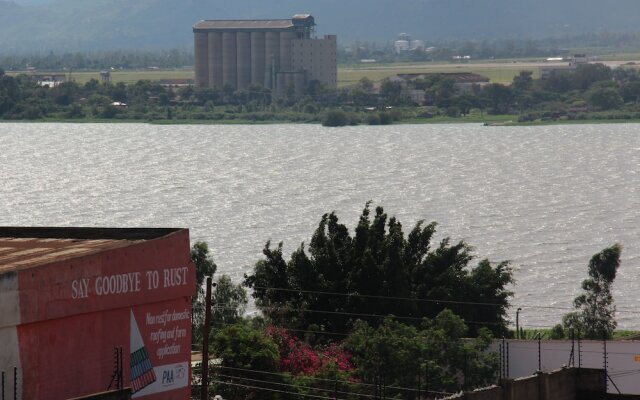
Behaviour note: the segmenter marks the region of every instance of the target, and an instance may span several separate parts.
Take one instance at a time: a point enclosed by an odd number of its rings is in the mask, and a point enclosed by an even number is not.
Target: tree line
[[[488,350],[493,337],[514,337],[507,314],[512,296],[513,272],[509,262],[477,261],[470,246],[463,241],[452,242],[448,237],[433,243],[437,224],[419,221],[405,234],[400,221],[367,202],[352,235],[333,212],[323,215],[307,246],[303,243],[286,258],[281,243],[274,247],[267,241],[261,259],[241,283],[233,283],[224,275],[218,279],[214,293],[213,328],[209,333],[212,353],[220,361],[212,367],[210,392],[230,398],[296,399],[298,395],[342,398],[385,397],[413,399],[429,398],[496,383],[500,356]],[[564,337],[576,330],[582,338],[611,337],[615,326],[615,309],[610,289],[620,262],[621,247],[616,244],[593,256],[588,267],[589,278],[582,283],[583,293],[575,301],[576,310],[563,318],[563,323],[554,329],[555,337]],[[203,311],[203,279],[217,270],[206,244],[200,242],[193,245],[191,258],[197,268],[198,291],[194,298],[194,344],[201,342]],[[247,302],[248,288],[260,313],[251,317],[242,316]]]
[[[399,120],[426,120],[439,116],[457,118],[473,114],[511,115],[521,122],[541,120],[640,119],[640,73],[634,69],[618,68],[614,70],[602,64],[579,64],[572,72],[559,72],[543,79],[534,79],[530,71],[521,71],[509,85],[494,83],[473,86],[470,91],[460,92],[452,79],[445,74],[429,74],[404,82],[384,80],[376,91],[374,82],[364,77],[356,85],[335,91],[329,90],[316,81],[311,81],[300,95],[290,88],[278,95],[260,86],[253,86],[245,90],[235,90],[229,86],[217,89],[186,87],[177,88],[166,87],[157,82],[144,80],[131,84],[103,84],[94,79],[84,84],[65,82],[53,87],[41,86],[32,75],[8,76],[0,69],[0,118],[11,120],[68,119],[108,119],[155,121],[228,120],[314,122],[332,126],[366,124],[375,125],[392,123]],[[415,105],[415,93],[419,94],[426,106]]]
[[[170,49],[168,50],[146,51],[106,50],[91,52],[70,52],[56,53],[52,51],[47,53],[25,54],[21,53],[9,54],[0,54],[0,68],[10,71],[25,71],[28,67],[43,71],[80,71],[142,69],[153,67],[167,69],[189,67],[193,65],[193,51],[184,49]]]

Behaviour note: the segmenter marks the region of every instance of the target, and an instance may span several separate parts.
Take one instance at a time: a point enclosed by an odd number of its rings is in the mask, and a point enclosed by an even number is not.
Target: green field
[[[338,86],[341,87],[356,84],[361,78],[366,77],[374,81],[380,81],[392,75],[404,73],[437,73],[470,72],[486,76],[493,82],[498,83],[510,83],[514,76],[518,75],[520,71],[532,71],[534,80],[539,77],[538,67],[528,63],[523,65],[503,63],[494,63],[442,64],[426,64],[401,64],[375,65],[367,67],[361,67],[339,68],[338,73]]]
[[[111,81],[114,83],[123,82],[128,84],[136,82],[140,80],[147,80],[156,81],[164,79],[194,79],[194,73],[192,69],[181,69],[177,70],[135,70],[111,71]],[[100,80],[100,71],[84,72],[64,72],[38,71],[37,74],[65,74],[67,78],[73,80],[79,84],[83,84],[93,79]],[[10,75],[15,76],[21,73],[27,72],[6,72]]]
[[[538,68],[529,63],[521,65],[495,62],[496,63],[442,64],[432,64],[428,63],[418,64],[394,64],[363,66],[338,67],[338,86],[342,87],[352,85],[358,82],[361,78],[366,77],[376,82],[393,75],[403,73],[431,73],[454,72],[472,72],[487,76],[492,82],[507,83],[511,82],[513,77],[523,70],[533,71],[534,78],[538,78]],[[177,70],[128,70],[111,72],[111,82],[116,83],[120,82],[129,83],[134,83],[140,80],[148,80],[155,81],[165,79],[194,79],[194,71],[190,69],[179,69]],[[78,72],[66,73],[67,78],[69,78],[82,85],[92,79],[99,80],[100,76],[99,70],[92,72]],[[16,75],[20,72],[10,72],[11,75]]]
[[[177,70],[136,70],[114,71],[111,72],[111,81],[115,83],[122,82],[129,84],[134,83],[140,80],[149,80],[156,81],[164,79],[194,79],[194,73],[192,69],[181,69]],[[72,72],[72,79],[78,83],[83,84],[92,79],[100,79],[100,72]]]

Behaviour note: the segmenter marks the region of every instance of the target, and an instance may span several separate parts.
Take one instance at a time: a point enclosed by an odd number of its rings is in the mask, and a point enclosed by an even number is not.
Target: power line
[[[333,296],[353,297],[362,298],[368,298],[384,300],[399,300],[415,302],[422,302],[467,305],[503,307],[516,307],[534,309],[576,310],[575,307],[532,305],[528,304],[524,305],[466,301],[457,300],[435,299],[430,299],[410,297],[387,296],[379,295],[367,295],[355,293],[345,293],[325,291],[301,290],[302,289],[281,288],[256,286],[252,289],[279,291],[302,293],[317,294]],[[636,308],[616,307],[617,312],[621,310],[625,313],[634,314],[640,314],[640,311],[635,311]]]
[[[478,305],[502,307],[508,306],[506,304],[462,301],[453,300],[431,299],[426,299],[407,297],[372,295],[366,295],[354,293],[345,293],[322,291],[301,290],[295,289],[266,287],[256,286],[252,289],[281,291],[301,293],[320,294],[334,296],[368,298],[386,300],[400,300],[418,302],[445,303],[451,304],[472,305]]]
[[[289,394],[297,395],[305,397],[315,398],[329,400],[336,400],[334,398],[307,394],[302,394],[294,392],[275,389],[246,385],[240,384],[215,380],[211,380],[212,383],[216,383],[220,384],[247,388],[251,389],[255,389],[273,392]]]
[[[424,318],[430,318],[426,316],[420,317],[406,316],[390,314],[385,315],[381,314],[376,314],[358,313],[342,311],[332,311],[308,309],[284,307],[274,307],[261,307],[260,310],[273,311],[279,311],[291,313],[313,313],[359,317],[379,318],[381,319],[388,318],[402,320],[407,320],[422,321]],[[501,326],[506,322],[492,321],[488,321],[466,320],[462,317],[460,317],[465,325],[474,325],[479,326],[494,325]],[[213,307],[213,309],[224,310],[236,310],[236,307],[232,306],[217,305]],[[527,328],[548,329],[549,325],[541,325],[527,324]],[[328,331],[308,331],[314,333],[332,333]],[[193,309],[202,309],[202,306],[197,306]],[[339,334],[343,335],[345,333],[333,332],[335,334]],[[600,320],[607,320],[604,318],[600,318]]]
[[[378,314],[355,313],[353,312],[331,311],[284,307],[261,307],[261,310],[281,311],[290,312],[300,312],[315,313],[335,315],[340,315],[360,317],[381,318],[405,319],[409,320],[420,321],[427,317],[400,316],[391,314],[386,315]],[[465,324],[478,325],[502,325],[502,322],[490,321],[468,321],[461,318]],[[214,306],[213,309],[235,309],[234,307]]]
[[[345,384],[349,385],[372,386],[376,386],[375,384],[371,384],[362,382],[354,382],[342,380],[329,379],[309,376],[305,376],[306,379],[317,380],[329,382],[333,383],[336,382]],[[283,373],[271,372],[261,370],[257,370],[224,366],[221,365],[217,365],[213,368],[217,368],[233,370],[248,372],[254,372],[263,374],[274,375],[282,377],[285,375]],[[408,388],[397,386],[390,386],[390,388],[409,391],[416,391],[417,389],[412,388]],[[448,392],[434,391],[428,391],[429,393],[438,394],[442,394],[446,395],[453,394]],[[421,392],[425,392],[422,389]]]
[[[258,383],[267,383],[267,384],[283,386],[301,389],[316,390],[326,392],[337,393],[342,394],[355,395],[370,398],[374,398],[375,396],[367,394],[363,394],[355,392],[348,392],[340,391],[332,389],[327,389],[314,387],[304,386],[299,386],[291,384],[275,382],[261,380],[232,375],[218,374],[219,377],[237,379],[255,382]]]

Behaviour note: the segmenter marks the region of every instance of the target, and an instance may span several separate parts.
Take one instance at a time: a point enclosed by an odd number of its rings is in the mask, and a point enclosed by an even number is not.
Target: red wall
[[[18,330],[24,399],[64,399],[103,391],[108,388],[114,368],[114,347],[123,346],[124,385],[129,386],[135,383],[138,389],[133,398],[156,399],[184,399],[189,397],[191,323],[191,298],[195,290],[195,271],[189,260],[189,244],[188,231],[182,230],[162,238],[22,271],[19,276],[21,320]],[[136,363],[136,374],[132,374],[131,367]],[[144,376],[132,381],[142,371]]]

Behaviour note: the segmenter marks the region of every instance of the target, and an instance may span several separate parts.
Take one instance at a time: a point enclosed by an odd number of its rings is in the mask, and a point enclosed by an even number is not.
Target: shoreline
[[[503,115],[505,116],[479,117],[438,117],[426,119],[420,118],[413,118],[396,121],[392,124],[382,125],[375,125],[361,124],[344,126],[378,126],[401,125],[426,125],[431,124],[435,125],[446,124],[482,124],[488,127],[502,127],[506,126],[513,127],[543,126],[556,125],[584,125],[607,124],[619,124],[624,123],[635,124],[640,123],[640,119],[604,119],[560,120],[517,122],[517,115]],[[288,124],[311,125],[321,125],[321,121],[308,121],[310,122],[281,120],[258,121],[246,119],[212,120],[189,119],[185,120],[170,120],[164,119],[158,120],[122,119],[95,119],[91,118],[77,119],[42,118],[33,120],[0,120],[0,124],[15,123],[35,124],[40,123],[81,124],[136,124],[159,125],[275,125]]]

